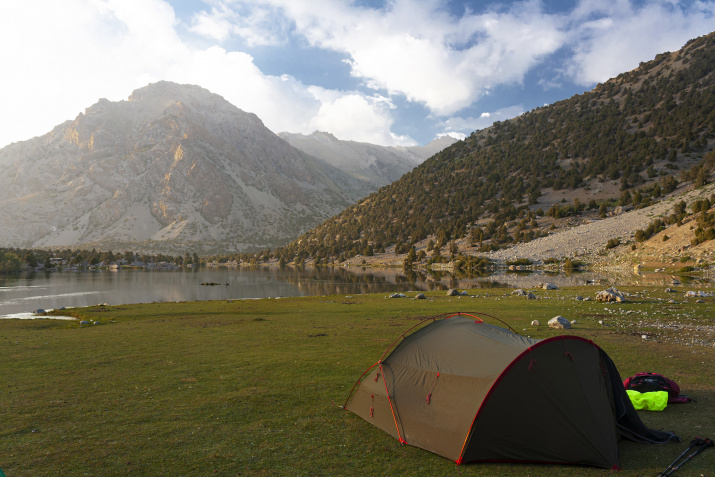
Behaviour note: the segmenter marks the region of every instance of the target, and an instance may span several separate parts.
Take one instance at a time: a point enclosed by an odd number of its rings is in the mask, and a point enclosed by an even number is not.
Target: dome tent
[[[664,443],[677,438],[673,433],[650,430],[643,425],[628,399],[617,371],[607,354],[591,341],[575,336],[563,335],[541,340],[524,337],[506,329],[485,323],[473,313],[458,313],[451,315],[431,318],[432,322],[410,334],[405,333],[387,349],[380,360],[362,375],[348,397],[344,407],[392,435],[402,443],[417,446],[460,463],[475,462],[525,462],[587,465],[609,468],[619,467],[618,440],[623,437],[641,442]]]

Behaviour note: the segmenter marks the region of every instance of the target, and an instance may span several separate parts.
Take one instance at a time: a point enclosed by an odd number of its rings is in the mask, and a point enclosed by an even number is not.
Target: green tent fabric
[[[621,436],[644,442],[666,442],[677,438],[674,434],[645,429],[632,407],[610,358],[594,342],[575,336],[559,336],[543,340],[532,339],[484,322],[473,313],[458,313],[442,319],[433,318],[433,322],[404,337],[361,377],[348,398],[345,407],[404,443],[422,448],[458,462],[534,462],[588,465],[609,468],[619,467],[618,441]]]

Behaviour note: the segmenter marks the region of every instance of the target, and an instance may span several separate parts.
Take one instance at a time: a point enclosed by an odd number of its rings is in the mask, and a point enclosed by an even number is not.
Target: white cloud
[[[525,73],[542,57],[554,52],[563,44],[565,36],[559,29],[562,18],[541,13],[541,2],[531,1],[515,4],[509,12],[466,13],[461,19],[448,15],[437,1],[396,0],[389,2],[383,11],[353,6],[347,1],[340,2],[323,0],[308,3],[291,0],[265,0],[279,8],[294,24],[296,33],[304,36],[312,45],[348,54],[352,75],[361,78],[368,87],[403,95],[409,100],[422,103],[437,115],[450,115],[470,105],[496,84],[522,82]],[[257,1],[231,1],[235,8],[246,8]]]
[[[311,88],[290,76],[267,76],[257,68],[250,55],[214,46],[202,49],[190,47],[177,34],[178,22],[171,6],[161,0],[38,0],[31,2],[14,2],[0,7],[0,43],[17,47],[0,49],[0,62],[3,66],[0,99],[4,121],[0,133],[0,146],[46,133],[65,120],[74,119],[77,114],[103,97],[115,101],[127,98],[133,90],[154,81],[165,80],[199,85],[221,95],[243,110],[256,113],[272,131],[312,132],[311,126],[334,124],[344,139],[356,139],[388,145],[401,144],[410,140],[391,135],[392,113],[389,107],[361,93],[334,91],[330,100],[315,94]],[[212,33],[217,39],[226,33],[219,17],[215,15]],[[347,107],[352,105],[358,109],[350,115]],[[205,34],[211,26],[204,22]],[[356,121],[351,127],[348,119]]]
[[[305,129],[299,132],[308,133],[316,130],[329,131],[339,138],[371,143],[410,146],[416,145],[416,141],[404,136],[398,136],[390,132],[393,121],[389,110],[395,107],[387,98],[376,96],[367,96],[357,93],[347,94],[330,91],[317,87],[313,87],[309,89],[321,104],[319,111],[312,118]]]
[[[462,111],[502,85],[522,83],[527,72],[556,51],[573,50],[561,73],[583,84],[593,84],[628,70],[666,50],[678,50],[687,40],[712,30],[715,2],[694,0],[685,4],[677,0],[581,0],[568,13],[546,14],[541,0],[530,0],[453,16],[444,9],[445,0],[388,0],[382,9],[363,7],[351,0],[205,0],[206,9],[194,12],[188,24],[182,25],[166,0],[35,0],[0,3],[0,77],[3,126],[0,130],[0,145],[45,133],[103,97],[113,100],[125,99],[133,90],[159,80],[198,84],[222,96],[240,108],[257,114],[271,130],[309,133],[316,129],[325,129],[341,138],[388,145],[411,144],[412,139],[394,134],[396,107],[404,99],[426,106],[434,117],[444,118],[444,132],[465,134],[513,114],[508,108],[488,115]],[[279,47],[293,41],[347,55],[351,74],[362,82],[358,88],[326,90],[286,74],[270,75],[260,71],[250,54],[229,49],[239,37],[243,45]],[[188,32],[203,37],[203,47],[188,43],[180,34]],[[552,79],[542,81],[542,87],[553,86]]]
[[[224,2],[216,1],[209,11],[199,11],[194,14],[190,30],[195,33],[220,42],[225,40],[234,35],[243,39],[248,46],[280,45],[286,41],[286,32],[288,25],[284,18],[276,12],[275,8],[267,4],[255,4],[248,8],[232,8]]]
[[[715,2],[696,1],[686,7],[685,3],[677,0],[652,0],[638,5],[626,0],[607,2],[592,0],[582,0],[572,14],[571,37],[574,53],[566,71],[580,84],[587,85],[605,81],[621,73],[636,68],[640,62],[651,60],[659,53],[678,50],[689,40],[711,31],[715,21]]]
[[[504,121],[518,116],[524,113],[523,107],[516,105],[490,112],[482,112],[479,117],[452,117],[443,121],[440,125],[444,132],[439,135],[450,135],[460,139],[470,134],[471,132],[487,128],[497,121]]]

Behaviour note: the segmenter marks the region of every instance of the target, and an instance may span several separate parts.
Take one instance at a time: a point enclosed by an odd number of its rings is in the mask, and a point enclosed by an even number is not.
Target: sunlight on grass
[[[219,302],[200,302],[96,307],[71,310],[78,317],[101,324],[88,326],[48,320],[4,320],[0,325],[0,364],[5,371],[0,397],[4,425],[0,437],[0,467],[9,476],[72,475],[208,475],[602,475],[605,470],[579,467],[495,464],[457,466],[451,461],[399,442],[340,407],[357,378],[380,357],[389,344],[420,319],[447,312],[470,311],[493,314],[521,333],[542,339],[560,333],[543,325],[557,313],[578,322],[568,333],[594,340],[613,358],[623,377],[642,371],[658,371],[672,378],[698,403],[671,406],[661,413],[640,413],[647,426],[675,431],[687,442],[695,436],[715,435],[713,347],[681,344],[646,319],[669,319],[673,311],[665,307],[662,292],[628,289],[637,295],[627,304],[615,305],[573,300],[574,296],[594,293],[593,288],[538,292],[539,301],[510,296],[510,290],[473,290],[480,297],[447,298],[443,292],[427,293],[429,300],[387,299],[382,294]],[[623,442],[621,446],[622,475],[656,475],[687,446],[682,444],[652,446]],[[679,322],[693,321],[712,328],[714,298],[707,298],[705,304],[685,303],[678,306]],[[703,457],[688,464],[688,472],[715,473],[714,460]],[[633,313],[609,312],[604,308],[627,310]],[[641,339],[646,331],[655,338]],[[543,326],[529,325],[536,318]]]

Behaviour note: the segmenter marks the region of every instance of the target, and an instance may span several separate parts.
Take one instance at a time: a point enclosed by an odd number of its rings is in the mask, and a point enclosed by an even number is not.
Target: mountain
[[[111,102],[105,98],[43,136],[12,144],[0,150],[0,190],[4,190],[0,203],[0,245],[19,247],[88,247],[183,253],[187,251],[209,252],[266,248],[284,244],[377,188],[293,147],[266,128],[257,116],[241,111],[221,97],[197,86],[159,82],[134,91],[127,101]]]
[[[395,245],[398,251],[406,251],[405,247],[433,236],[440,247],[450,240],[467,236],[475,231],[483,251],[489,251],[544,234],[543,221],[579,214],[585,207],[644,206],[673,190],[681,179],[701,185],[712,180],[712,167],[702,167],[703,158],[715,145],[715,32],[688,42],[680,51],[666,53],[585,93],[532,111],[512,120],[496,123],[441,151],[393,183],[372,194],[276,252],[284,260],[346,258]]]
[[[368,191],[365,195],[395,181],[428,158],[456,142],[457,140],[448,136],[441,137],[424,146],[412,147],[389,147],[379,146],[367,143],[340,140],[331,134],[326,132],[317,131],[309,135],[287,133],[283,132],[278,135],[296,148],[310,155],[318,158],[359,180],[364,181],[375,189]]]

